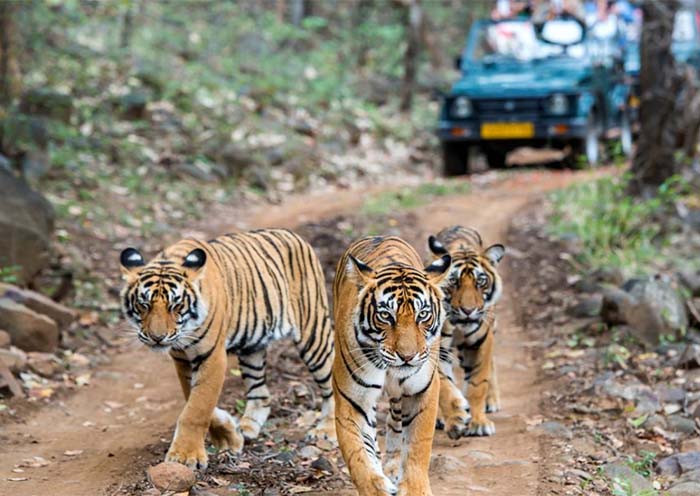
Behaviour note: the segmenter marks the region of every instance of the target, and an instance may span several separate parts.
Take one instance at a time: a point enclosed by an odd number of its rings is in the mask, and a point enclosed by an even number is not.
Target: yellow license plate
[[[529,138],[534,137],[534,124],[530,122],[503,122],[499,123],[485,123],[481,125],[481,137],[485,139],[494,139]]]

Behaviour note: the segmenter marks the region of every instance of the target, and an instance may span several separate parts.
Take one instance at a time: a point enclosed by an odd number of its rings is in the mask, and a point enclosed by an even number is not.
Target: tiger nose
[[[151,336],[151,339],[157,344],[164,340],[165,339],[165,335],[160,335],[158,336]]]
[[[405,353],[397,352],[397,354],[403,361],[407,363],[411,361],[417,354],[418,353],[412,352],[414,353]]]

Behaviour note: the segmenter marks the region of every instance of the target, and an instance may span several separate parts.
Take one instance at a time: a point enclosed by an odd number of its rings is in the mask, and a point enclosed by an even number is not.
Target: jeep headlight
[[[552,95],[549,99],[548,104],[548,110],[550,114],[560,115],[567,114],[569,110],[569,99],[563,94],[557,93]]]
[[[451,116],[458,118],[464,118],[469,117],[472,113],[472,106],[471,102],[467,97],[463,96],[459,96],[453,100],[451,107]]]

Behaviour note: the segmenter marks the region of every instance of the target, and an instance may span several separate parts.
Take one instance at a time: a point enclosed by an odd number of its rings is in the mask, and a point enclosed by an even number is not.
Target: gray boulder
[[[18,282],[22,284],[30,281],[48,264],[50,256],[50,241],[54,226],[54,212],[50,203],[41,195],[33,190],[23,181],[0,168],[0,238],[0,267],[17,267]]]
[[[643,279],[635,279],[627,282],[622,288],[628,292],[630,298],[621,302],[620,310],[622,317],[631,327],[638,338],[645,343],[654,346],[660,341],[661,336],[668,335],[676,335],[679,331],[687,329],[689,322],[685,303],[678,289],[669,277],[662,275],[658,275]]]
[[[700,495],[700,483],[694,482],[682,482],[677,484],[676,484],[670,488],[664,494],[668,496],[696,496]]]
[[[54,352],[58,345],[60,337],[58,326],[54,320],[8,298],[1,297],[0,302],[0,327],[8,332],[14,345],[26,351]]]

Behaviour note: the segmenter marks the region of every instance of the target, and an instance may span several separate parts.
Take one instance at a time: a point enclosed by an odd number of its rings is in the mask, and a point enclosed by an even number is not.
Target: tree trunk
[[[0,0],[0,107],[6,108],[15,96],[19,94],[21,89],[19,64],[17,59],[16,34],[14,22],[14,17],[18,3]]]
[[[640,84],[641,88],[640,123],[641,128],[637,151],[631,168],[632,178],[629,191],[635,195],[648,197],[654,195],[659,186],[678,171],[674,156],[678,132],[678,117],[676,113],[676,100],[682,86],[682,79],[671,52],[671,45],[675,14],[679,6],[677,0],[666,0],[662,2],[655,0],[645,0],[642,5],[644,21],[642,30]]]
[[[421,36],[421,27],[423,18],[422,9],[419,0],[411,0],[407,12],[406,32],[407,36],[407,45],[404,57],[404,71],[403,82],[401,90],[401,98],[400,109],[403,113],[411,110],[415,88],[418,57],[419,53]]]
[[[367,56],[370,48],[367,37],[364,34],[361,29],[362,26],[370,16],[373,5],[373,0],[359,0],[359,1],[355,8],[352,18],[352,27],[353,31],[357,37],[358,43],[356,57],[356,65],[361,71],[367,63]]]
[[[304,18],[307,14],[307,6],[305,0],[290,0],[289,4],[290,4],[289,8],[290,22],[296,26],[300,26]]]
[[[120,49],[128,49],[130,45],[133,32],[133,6],[131,1],[128,2],[126,2],[125,9],[126,9],[123,15],[122,24],[121,34],[120,39]]]

